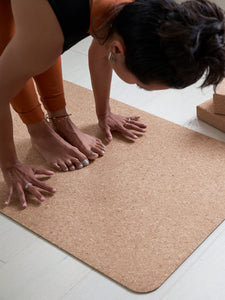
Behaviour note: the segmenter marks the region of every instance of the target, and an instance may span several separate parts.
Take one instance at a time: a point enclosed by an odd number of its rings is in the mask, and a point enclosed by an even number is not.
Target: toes
[[[77,169],[79,169],[83,168],[83,165],[79,160],[75,158],[71,158],[71,163],[72,161],[73,165],[75,165]]]
[[[100,155],[104,155],[105,151],[106,151],[106,147],[104,146],[103,148],[101,145],[97,148],[99,148],[100,154]]]
[[[100,139],[96,139],[96,144],[104,150],[105,150],[106,147]]]
[[[60,170],[64,172],[67,172],[69,169],[66,164],[65,162],[61,161],[56,163],[60,166]]]
[[[59,166],[56,162],[54,163],[52,162],[48,165],[51,165],[49,166],[55,170],[60,171],[61,169],[60,164]]]
[[[73,151],[72,156],[76,159],[78,159],[81,163],[85,160],[87,160],[87,156],[78,149],[79,148],[73,147]]]
[[[75,170],[75,167],[72,161],[70,160],[66,160],[65,163],[68,169],[68,170],[73,171]]]
[[[98,158],[99,156],[95,148],[92,148],[93,151],[89,151],[89,153],[87,153],[87,157],[91,160],[94,160]]]
[[[89,159],[91,159],[92,160],[97,158],[98,156],[98,154],[91,151],[83,153],[77,148],[75,147],[73,147],[74,154],[73,161],[75,158],[75,163],[78,168],[83,168],[81,167],[89,165]]]
[[[86,155],[91,159],[95,159],[99,157],[100,156],[104,155],[106,147],[105,146],[100,139],[95,139],[95,143],[93,143],[93,144],[90,149],[91,149],[91,151],[89,155]],[[92,156],[89,156],[90,155]]]
[[[63,161],[59,161],[55,163],[51,163],[50,166],[56,170],[59,171],[67,172],[69,169],[66,164],[66,163],[63,162]]]
[[[106,147],[101,141],[99,142],[98,140],[96,144],[101,150],[105,151]]]
[[[92,150],[97,153],[97,154],[102,156],[103,155],[104,155],[106,147],[105,146],[100,140],[97,140],[97,141],[96,145],[92,147]]]
[[[89,165],[89,161],[90,160],[86,159],[82,161],[83,166],[85,166]]]
[[[105,151],[106,150],[102,150],[104,149],[100,146],[94,146],[96,147],[92,147],[92,150],[96,153],[101,156],[104,155]]]

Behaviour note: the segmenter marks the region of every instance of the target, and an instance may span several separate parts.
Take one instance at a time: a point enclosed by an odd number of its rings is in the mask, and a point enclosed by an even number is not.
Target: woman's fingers
[[[141,116],[137,115],[136,116],[132,116],[125,119],[130,120],[136,121],[139,120]]]
[[[38,188],[40,188],[51,193],[55,193],[56,189],[47,185],[43,182],[38,179],[35,175],[40,174],[49,175],[49,176],[54,174],[54,172],[42,168],[38,168],[31,166],[24,165],[20,163],[11,168],[4,171],[3,174],[6,182],[9,188],[7,198],[5,202],[6,206],[10,204],[13,193],[14,192],[21,203],[23,208],[27,208],[26,196],[26,192],[28,192],[37,198],[39,200],[44,202],[45,198],[42,193]]]
[[[132,139],[137,139],[138,137],[132,131],[132,130],[143,133],[146,132],[147,125],[137,121],[140,119],[140,116],[138,115],[127,117],[122,116],[114,114],[110,112],[110,113],[103,117],[99,119],[99,124],[101,128],[104,132],[108,141],[112,141],[112,136],[111,132],[116,131],[117,131]]]
[[[135,124],[131,123],[125,123],[124,126],[126,129],[133,130],[140,132],[144,132],[142,133],[146,132],[146,129],[139,126]]]
[[[133,139],[137,139],[138,137],[131,131],[127,129],[125,129],[127,128],[123,126],[120,130],[120,132],[128,137],[132,138]]]
[[[5,205],[9,205],[11,201],[11,199],[13,192],[13,187],[11,186],[10,185],[7,198],[5,202]]]
[[[106,136],[105,137],[108,142],[112,141],[112,136],[111,131],[109,126],[108,125],[105,129],[105,134]]]
[[[32,167],[32,169],[35,175],[36,174],[48,175],[52,175],[55,173],[53,171],[41,168]]]
[[[40,181],[36,179],[33,180],[33,185],[37,187],[47,191],[51,193],[55,193],[56,191],[56,189],[51,187]]]
[[[147,125],[143,123],[131,120],[131,121],[128,123],[133,124],[141,128],[147,128]]]
[[[125,122],[133,124],[141,128],[147,128],[147,125],[143,123],[137,121],[140,119],[140,116],[135,116],[131,117],[133,116],[125,118]]]
[[[36,187],[37,186],[35,186],[32,184],[30,184],[26,189],[26,191],[35,196],[38,200],[43,201],[45,200],[45,198]]]
[[[23,208],[26,208],[27,206],[27,204],[24,191],[22,186],[19,184],[17,184],[15,188],[16,191],[18,196]]]

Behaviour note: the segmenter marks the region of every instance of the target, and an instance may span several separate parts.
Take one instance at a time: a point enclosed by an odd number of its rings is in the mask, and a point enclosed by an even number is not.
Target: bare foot
[[[105,150],[105,146],[100,139],[91,136],[80,131],[78,127],[73,123],[69,117],[68,118],[62,119],[58,119],[52,120],[53,126],[56,131],[58,134],[72,145],[76,147],[83,153],[87,156],[88,159],[93,160],[99,157],[100,154],[100,156],[104,155]]]
[[[85,154],[79,151],[80,150],[67,142],[56,133],[50,126],[45,119],[38,123],[27,126],[29,132],[31,137],[32,142],[34,146],[41,154],[48,164],[53,168],[59,170],[66,171],[75,169],[75,167],[79,169],[89,164],[89,162]]]

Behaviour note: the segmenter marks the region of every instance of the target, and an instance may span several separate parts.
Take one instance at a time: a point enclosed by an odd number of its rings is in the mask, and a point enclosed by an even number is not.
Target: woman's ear
[[[125,46],[123,41],[121,40],[123,39],[116,39],[111,42],[111,48],[110,46],[111,52],[115,57],[121,56],[119,55],[125,56]]]

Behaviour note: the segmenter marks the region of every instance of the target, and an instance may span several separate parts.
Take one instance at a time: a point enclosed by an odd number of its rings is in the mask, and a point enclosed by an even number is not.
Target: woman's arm
[[[10,203],[13,192],[17,194],[21,203],[24,208],[27,206],[25,197],[24,188],[29,181],[33,185],[29,187],[29,191],[40,200],[43,201],[44,199],[43,195],[35,188],[38,187],[53,193],[55,191],[50,187],[36,179],[35,174],[53,175],[53,172],[46,170],[24,165],[19,162],[16,152],[13,136],[13,126],[9,103],[10,99],[18,93],[25,83],[27,79],[27,73],[20,61],[24,62],[22,58],[19,54],[20,52],[13,51],[15,42],[12,42],[0,58],[0,165],[3,175],[8,187],[8,195],[5,201],[6,206]],[[13,56],[9,55],[13,53],[15,54]]]
[[[117,131],[133,139],[137,139],[137,136],[130,130],[134,130],[140,132],[145,132],[146,125],[141,123],[137,122],[140,116],[131,116],[127,117],[116,115],[111,112],[109,102],[111,81],[112,77],[112,66],[108,58],[108,52],[105,47],[100,45],[94,38],[89,50],[89,66],[93,91],[95,99],[97,116],[99,121],[99,125],[103,131],[105,135],[107,141],[112,141],[112,131]]]
[[[51,9],[47,6],[43,13],[43,6],[48,4],[44,1],[24,0],[19,2],[12,0],[14,17],[16,24],[16,34],[7,46],[0,57],[0,165],[3,175],[8,187],[8,196],[5,203],[9,204],[14,191],[22,203],[23,207],[27,207],[24,190],[27,183],[31,183],[28,191],[41,201],[45,199],[36,187],[41,188],[52,193],[56,190],[48,186],[35,177],[36,174],[53,175],[52,171],[25,165],[19,162],[16,152],[13,136],[13,127],[9,104],[11,99],[22,89],[28,79],[37,74],[42,72],[54,63],[55,59],[61,54],[63,43],[63,36],[61,30]]]
[[[109,100],[112,75],[112,67],[108,59],[107,51],[105,50],[104,46],[99,45],[99,44],[94,38],[89,49],[89,66],[93,91],[95,99],[96,107],[96,113],[98,118],[103,116],[110,112]]]

